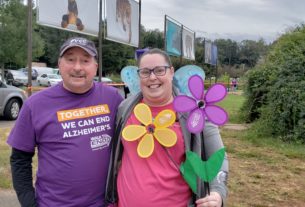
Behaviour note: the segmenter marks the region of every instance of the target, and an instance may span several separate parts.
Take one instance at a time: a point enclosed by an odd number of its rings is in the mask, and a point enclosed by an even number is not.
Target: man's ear
[[[59,57],[57,63],[58,69],[60,64],[61,58],[61,57]]]

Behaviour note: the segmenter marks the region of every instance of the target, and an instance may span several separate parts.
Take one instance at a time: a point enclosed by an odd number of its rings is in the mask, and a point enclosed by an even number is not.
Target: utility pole
[[[28,45],[27,50],[27,56],[28,74],[28,96],[31,96],[32,92],[32,0],[27,0],[28,12],[28,21],[27,30],[27,34],[28,42],[27,40]]]
[[[102,5],[103,1],[102,0],[98,1],[100,2],[99,25],[99,29],[98,40],[99,44],[98,49],[98,62],[99,70],[98,68],[99,73],[98,80],[100,82],[102,82],[102,39],[103,39],[102,35],[103,25],[102,14],[102,10],[103,6]]]

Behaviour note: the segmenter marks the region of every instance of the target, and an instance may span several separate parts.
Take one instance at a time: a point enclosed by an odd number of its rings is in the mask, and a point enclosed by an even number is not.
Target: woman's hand
[[[222,199],[219,193],[215,192],[211,192],[210,195],[207,196],[203,198],[201,198],[196,201],[197,207],[221,207],[222,205]]]

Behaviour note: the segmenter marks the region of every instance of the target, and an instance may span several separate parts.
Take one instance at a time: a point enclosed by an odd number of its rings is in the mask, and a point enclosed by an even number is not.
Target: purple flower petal
[[[207,105],[205,108],[205,113],[208,119],[208,120],[217,125],[222,125],[226,123],[228,119],[228,115],[226,111],[220,107],[219,106],[211,105]]]
[[[202,131],[205,125],[205,117],[204,112],[200,109],[195,109],[195,110],[191,112],[189,117],[187,121],[187,126],[188,130],[192,133],[198,133]]]
[[[195,99],[200,100],[203,98],[204,92],[204,83],[201,77],[197,75],[193,75],[193,77],[192,75],[188,82],[188,86],[191,93]]]
[[[227,91],[225,86],[221,84],[214,84],[214,85],[210,87],[206,93],[205,97],[205,101],[208,103],[213,103],[218,102],[225,98]]]
[[[197,105],[196,100],[195,100],[191,97],[184,95],[180,95],[176,97],[175,98],[173,103],[174,109],[178,112],[187,112],[191,111],[197,107]]]

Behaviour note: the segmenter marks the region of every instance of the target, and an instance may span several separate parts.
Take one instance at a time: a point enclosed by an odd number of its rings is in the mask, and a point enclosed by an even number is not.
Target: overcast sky
[[[157,29],[164,30],[164,16],[165,14],[176,20],[182,24],[196,32],[196,36],[201,36],[209,39],[228,38],[238,41],[245,39],[258,40],[261,36],[266,42],[270,42],[274,40],[288,28],[305,21],[305,0],[142,0],[142,12],[141,21],[146,29]]]

